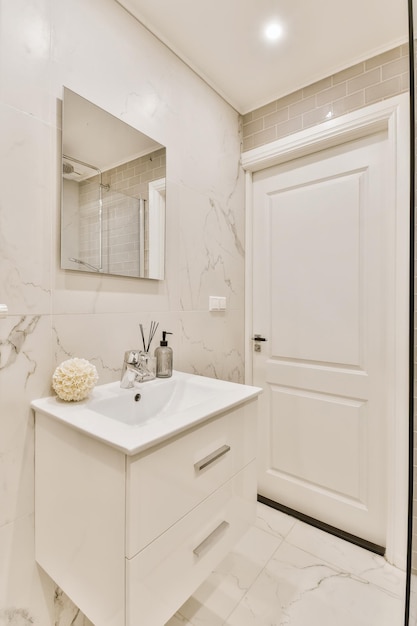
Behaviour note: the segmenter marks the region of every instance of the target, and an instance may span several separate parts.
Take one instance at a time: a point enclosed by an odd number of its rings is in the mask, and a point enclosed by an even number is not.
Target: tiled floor
[[[180,609],[165,626],[404,626],[404,602],[405,574],[390,565],[381,557],[318,530],[259,503],[256,523],[210,577]]]

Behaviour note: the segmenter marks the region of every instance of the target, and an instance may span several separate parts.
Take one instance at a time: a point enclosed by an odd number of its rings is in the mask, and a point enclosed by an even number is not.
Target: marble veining
[[[405,574],[387,563],[385,559],[304,524],[282,513],[258,503],[257,522],[210,577],[179,610],[165,626],[402,626],[404,622],[404,606]]]
[[[40,319],[39,315],[34,316],[22,316],[18,322],[12,327],[5,338],[6,339],[0,339],[0,370],[6,368],[11,367],[15,362],[18,355],[22,352],[28,336],[34,332]],[[32,366],[28,376],[34,372],[36,368],[36,361],[32,360],[26,355]]]
[[[0,626],[29,626],[35,623],[34,618],[30,615],[28,611],[24,609],[8,608],[6,609],[0,610]]]
[[[209,200],[212,208],[222,215],[225,222],[230,232],[232,233],[235,245],[235,248],[240,256],[244,259],[244,247],[239,235],[235,221],[235,217],[232,212],[223,209],[221,203],[217,202],[214,198],[210,198]]]
[[[101,371],[100,382],[107,382],[106,379],[110,376],[109,380],[114,380],[114,378],[120,376],[121,369],[120,365],[114,367],[106,363],[104,358],[99,355],[90,354],[84,348],[76,353],[67,349],[64,345],[64,341],[60,338],[58,330],[54,324],[52,328],[54,333],[56,344],[55,359],[57,363],[61,363],[63,360],[73,358],[80,354],[96,366],[100,373]],[[124,351],[121,349],[119,361],[121,363]]]
[[[94,626],[69,599],[63,591],[57,586],[54,593],[54,621],[56,625],[63,626]]]
[[[66,358],[72,358],[75,356],[71,352],[64,347],[63,343],[60,338],[58,331],[55,325],[52,325],[52,330],[54,334],[55,338],[56,348],[55,353],[56,361],[58,362]]]
[[[224,314],[215,314],[210,325],[206,325],[202,334],[201,329],[201,321],[200,316],[183,314],[181,318],[181,336],[183,340],[181,351],[185,370],[211,377],[242,383],[244,382],[244,360],[243,353],[236,348],[236,337],[240,332],[240,320],[239,315],[229,311],[230,320],[235,320],[235,324],[226,321]]]
[[[203,201],[200,197],[201,206],[199,215],[194,215],[192,219],[195,224],[199,223],[199,233],[194,240],[189,240],[188,236],[183,237],[184,244],[183,248],[185,271],[189,288],[187,293],[188,302],[183,299],[183,309],[194,308],[208,304],[202,300],[207,292],[207,285],[211,285],[215,276],[220,282],[218,289],[230,296],[235,293],[236,288],[233,274],[235,270],[234,265],[229,262],[233,252],[225,249],[229,243],[228,231],[232,229],[226,223],[226,231],[225,226],[219,218],[218,204],[210,198]],[[195,264],[198,257],[198,265]]]

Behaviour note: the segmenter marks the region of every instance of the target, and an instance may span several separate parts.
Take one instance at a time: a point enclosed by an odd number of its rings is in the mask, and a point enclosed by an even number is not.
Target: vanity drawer
[[[136,626],[141,623],[150,626],[160,626],[165,623],[208,576],[254,521],[256,506],[256,468],[254,460],[244,469],[132,559],[126,559],[127,609],[126,626]]]
[[[256,399],[248,402],[229,412],[210,420],[167,443],[127,460],[127,501],[126,556],[130,558],[161,534],[221,486],[254,458],[256,451]]]

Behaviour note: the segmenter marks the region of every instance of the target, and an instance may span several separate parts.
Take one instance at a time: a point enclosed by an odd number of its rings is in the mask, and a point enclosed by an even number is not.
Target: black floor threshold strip
[[[292,509],[263,496],[258,494],[257,498],[258,502],[280,511],[308,524],[360,547],[382,556],[385,554],[385,548],[344,531],[340,529],[327,524],[300,512]]]

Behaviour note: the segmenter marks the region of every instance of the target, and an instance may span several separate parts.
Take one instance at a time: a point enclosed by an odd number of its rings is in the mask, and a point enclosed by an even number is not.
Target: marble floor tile
[[[283,543],[226,622],[228,626],[307,626],[398,626],[402,625],[403,608],[401,600],[364,580],[345,572],[290,544]]]
[[[385,559],[303,523],[289,516],[258,503],[256,522],[235,548],[165,626],[402,626],[404,622],[404,604],[405,574],[387,563]]]
[[[324,532],[303,522],[297,521],[286,538],[287,542],[298,547],[307,552],[318,557],[342,570],[356,575],[395,594],[401,594],[405,588],[405,573],[390,565],[383,557],[363,549],[344,540]]]
[[[292,517],[282,512],[260,503],[257,504],[257,513],[255,526],[265,531],[283,538],[285,538],[294,526],[296,524],[296,520]]]
[[[193,626],[192,623],[178,613],[172,617],[166,625],[167,626]]]
[[[192,621],[195,626],[221,626],[259,575],[282,541],[282,537],[269,534],[254,526],[246,534],[231,553],[225,558],[211,575],[182,607],[179,614]]]

